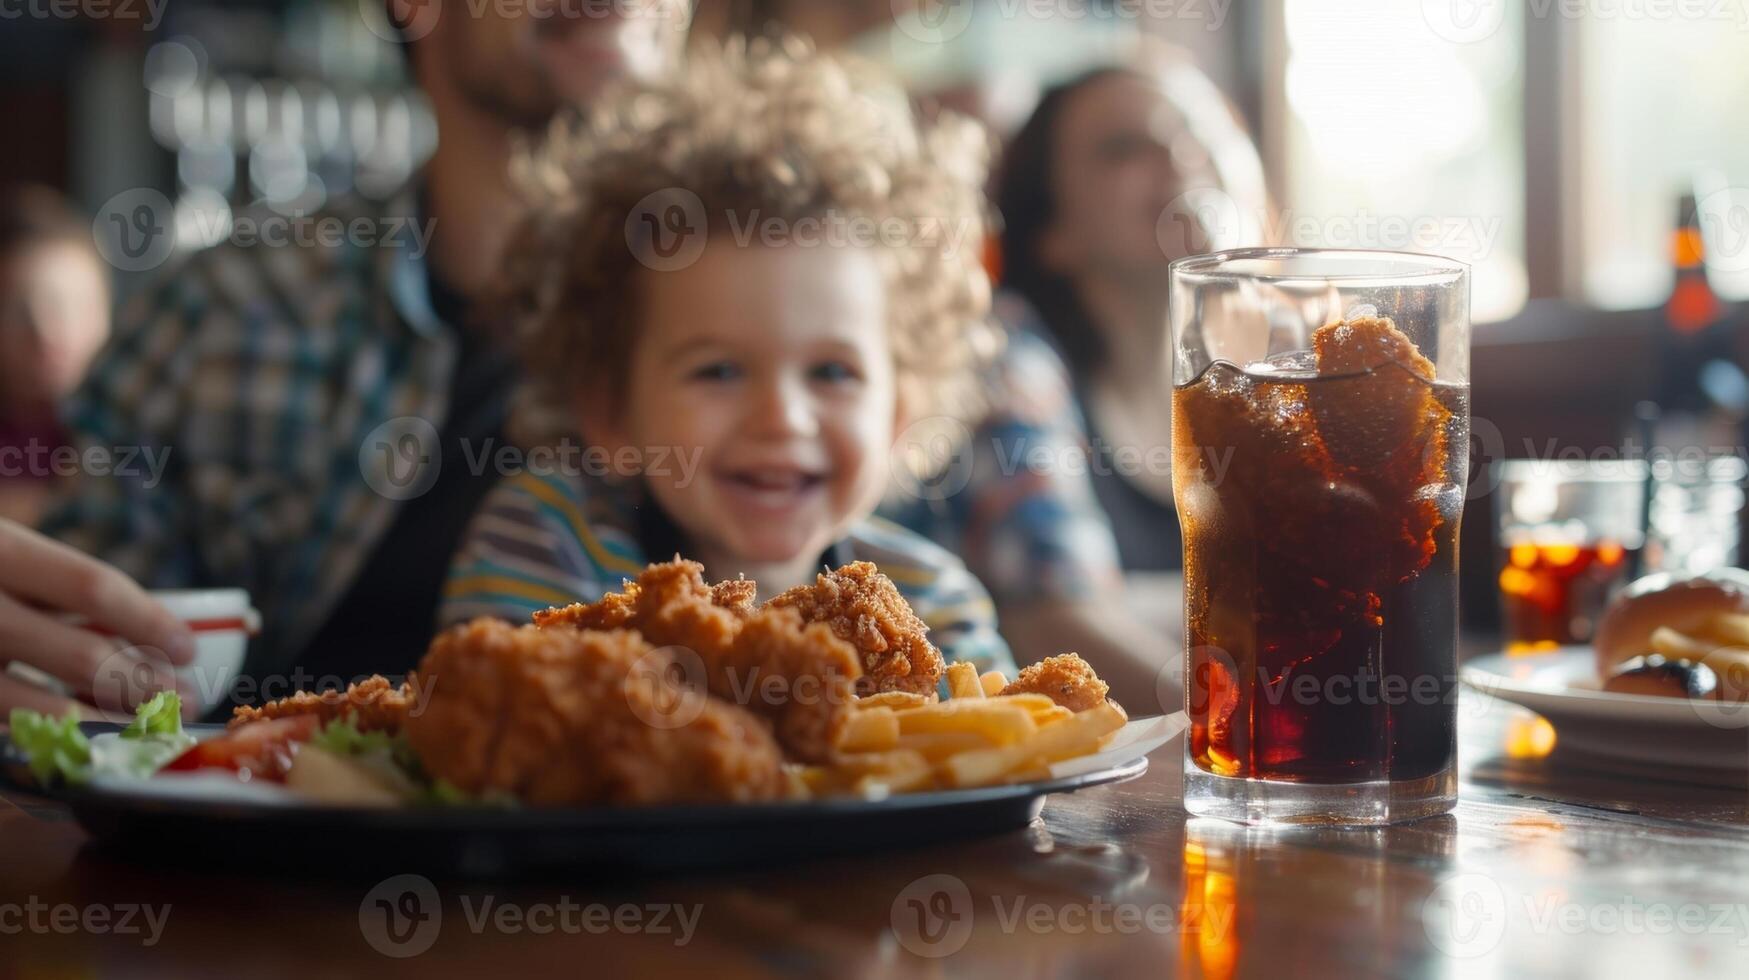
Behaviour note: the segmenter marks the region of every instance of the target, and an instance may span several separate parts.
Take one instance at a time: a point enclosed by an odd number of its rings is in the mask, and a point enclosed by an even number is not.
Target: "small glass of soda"
[[[1501,461],[1495,493],[1501,550],[1498,580],[1508,654],[1534,654],[1588,642],[1611,593],[1625,583],[1644,542],[1646,463],[1642,460],[1610,459],[1590,460],[1548,459]]]

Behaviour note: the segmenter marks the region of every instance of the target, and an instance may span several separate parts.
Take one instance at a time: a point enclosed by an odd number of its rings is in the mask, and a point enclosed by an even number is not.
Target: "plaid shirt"
[[[42,530],[156,588],[231,586],[247,588],[263,615],[264,631],[251,650],[248,671],[265,672],[286,668],[331,613],[396,513],[397,502],[371,488],[400,486],[387,453],[371,451],[372,433],[391,420],[414,416],[442,429],[458,339],[431,311],[425,270],[410,224],[417,214],[411,193],[394,203],[328,213],[349,222],[375,222],[381,242],[288,246],[224,244],[198,253],[127,305],[111,343],[65,411],[75,445],[169,453],[161,487],[136,469],[116,474],[88,472],[64,482]]]
[[[1092,450],[1066,367],[1054,347],[1044,338],[1029,306],[1010,293],[997,294],[996,317],[1008,327],[1006,351],[983,379],[992,410],[958,449],[941,480],[930,487],[894,493],[880,511],[883,516],[934,541],[960,556],[1002,607],[1045,599],[1079,599],[1121,585],[1122,572],[1111,524],[1097,501],[1087,467],[1069,465],[1072,458],[1091,461]]]
[[[450,572],[440,618],[446,626],[484,615],[526,623],[534,611],[578,601],[593,602],[637,575],[654,557],[655,544],[641,528],[641,516],[631,490],[581,475],[523,472],[498,485],[476,517]],[[858,523],[832,551],[834,564],[869,561],[886,574],[929,628],[929,637],[949,662],[970,661],[983,673],[996,668],[1013,677],[1014,665],[1008,647],[996,630],[995,613],[988,594],[957,558],[923,538],[883,520],[871,519]]]

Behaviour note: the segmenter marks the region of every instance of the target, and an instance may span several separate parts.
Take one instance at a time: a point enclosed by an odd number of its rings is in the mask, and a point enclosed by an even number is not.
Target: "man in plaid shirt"
[[[304,680],[406,670],[426,646],[449,556],[474,505],[498,477],[462,452],[499,441],[515,371],[504,342],[469,322],[469,300],[489,286],[519,207],[508,170],[518,134],[538,133],[565,102],[585,102],[617,76],[666,72],[679,56],[691,12],[690,0],[661,0],[587,17],[548,17],[389,2],[407,45],[413,77],[430,100],[442,141],[412,190],[386,205],[297,219],[345,230],[341,236],[270,236],[271,214],[246,214],[264,233],[202,251],[129,306],[111,346],[66,412],[78,445],[168,452],[167,465],[154,476],[86,472],[65,482],[42,530],[106,566],[9,524],[0,529],[0,664],[14,659],[58,679],[87,701],[104,701],[92,680],[114,650],[106,640],[38,609],[81,614],[179,666],[192,660],[192,638],[140,589],[228,585],[248,589],[264,616],[245,675],[281,675],[295,667]],[[14,705],[59,713],[75,705],[0,668],[0,716]]]

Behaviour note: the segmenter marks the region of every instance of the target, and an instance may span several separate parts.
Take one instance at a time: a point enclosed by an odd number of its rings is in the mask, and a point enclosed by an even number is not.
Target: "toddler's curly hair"
[[[685,232],[733,244],[764,223],[833,222],[855,234],[875,230],[874,252],[885,274],[892,346],[902,390],[913,415],[957,415],[976,410],[978,370],[999,342],[987,322],[991,286],[982,261],[988,208],[983,191],[991,142],[980,125],[946,112],[927,122],[914,113],[904,93],[858,61],[819,53],[803,40],[787,37],[709,43],[691,52],[686,67],[665,80],[629,84],[585,116],[555,123],[542,146],[518,160],[517,175],[530,209],[507,252],[508,313],[517,320],[533,396],[520,410],[564,414],[579,385],[602,385],[620,402],[645,289],[658,288],[669,258],[684,263],[686,240],[672,241],[677,216],[690,216]]]

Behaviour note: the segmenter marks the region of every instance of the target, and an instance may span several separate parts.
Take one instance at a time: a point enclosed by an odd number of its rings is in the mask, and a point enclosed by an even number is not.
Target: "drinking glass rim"
[[[1172,261],[1167,268],[1171,282],[1205,282],[1240,278],[1277,283],[1304,281],[1349,288],[1373,284],[1407,285],[1451,283],[1469,274],[1471,266],[1458,260],[1432,254],[1392,250],[1351,248],[1249,247],[1183,257]],[[1407,268],[1397,271],[1357,271],[1333,274],[1275,273],[1233,268],[1239,263],[1297,259],[1322,259],[1343,262],[1400,262]]]

